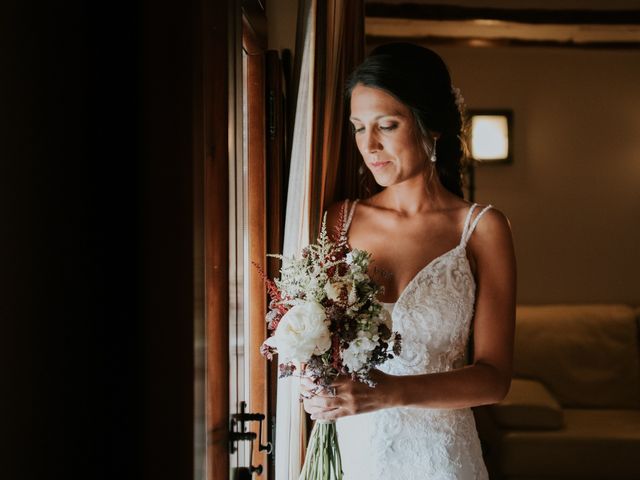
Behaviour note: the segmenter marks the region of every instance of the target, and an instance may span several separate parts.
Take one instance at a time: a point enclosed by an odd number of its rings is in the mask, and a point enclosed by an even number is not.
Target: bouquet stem
[[[328,422],[316,421],[312,430],[304,462],[299,480],[342,480],[343,476],[341,457],[339,447],[335,422],[332,421]]]

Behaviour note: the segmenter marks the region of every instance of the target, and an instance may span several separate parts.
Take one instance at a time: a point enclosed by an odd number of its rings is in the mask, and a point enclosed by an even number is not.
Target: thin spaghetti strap
[[[343,230],[343,235],[346,236],[355,212],[355,208],[357,203],[360,199],[355,199],[351,205],[351,207],[344,223]],[[347,198],[344,205],[345,211],[347,210],[349,201]]]
[[[359,199],[355,199],[352,204],[346,221],[345,228],[345,233],[347,232],[349,228],[353,218],[355,211],[356,204],[358,203]]]
[[[344,201],[341,208],[342,226],[341,224],[340,236],[344,238],[346,231],[346,221],[348,216],[349,206],[349,200],[348,198],[344,200]]]
[[[346,220],[348,215],[349,205],[349,199],[345,199],[342,205],[341,210],[341,216],[343,220],[343,222],[341,226],[340,235],[344,236],[346,231],[345,226],[346,228]]]
[[[480,219],[485,212],[491,208],[492,208],[492,204],[490,204],[480,211],[480,212],[475,218],[468,231],[464,240],[464,241],[465,246],[469,239]]]
[[[474,210],[477,205],[477,203],[473,203],[469,209],[464,224],[463,230],[460,241],[460,245],[466,244],[467,233],[469,229],[471,216]]]

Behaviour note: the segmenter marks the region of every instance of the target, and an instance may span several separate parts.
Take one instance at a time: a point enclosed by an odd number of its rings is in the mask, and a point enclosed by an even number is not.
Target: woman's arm
[[[334,384],[337,393],[335,397],[325,392],[305,401],[305,407],[315,418],[328,419],[394,406],[410,406],[434,408],[462,408],[500,402],[509,390],[512,372],[513,342],[515,322],[516,270],[515,255],[509,221],[499,210],[491,209],[483,215],[467,245],[476,263],[476,299],[474,320],[474,355],[473,364],[453,371],[439,373],[407,376],[394,376],[376,372],[377,387],[373,389],[345,378],[338,379]],[[307,381],[303,386],[303,391],[308,393],[311,386]]]

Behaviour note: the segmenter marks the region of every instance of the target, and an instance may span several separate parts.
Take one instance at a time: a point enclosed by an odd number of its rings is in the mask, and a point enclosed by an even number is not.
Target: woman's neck
[[[445,209],[450,206],[453,194],[444,188],[438,178],[433,178],[428,188],[423,177],[421,176],[395,185],[388,186],[379,195],[379,201],[380,205],[393,210],[405,216],[410,217],[420,213]]]

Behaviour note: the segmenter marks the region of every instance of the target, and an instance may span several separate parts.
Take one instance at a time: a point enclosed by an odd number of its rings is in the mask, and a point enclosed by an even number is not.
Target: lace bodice
[[[402,479],[475,480],[488,478],[483,461],[473,415],[470,409],[436,409],[405,407],[395,407],[343,418],[337,422],[346,479]],[[401,293],[396,302],[383,304],[392,313],[393,329],[402,335],[402,351],[400,355],[381,366],[380,370],[393,375],[412,375],[449,371],[464,366],[467,362],[466,354],[474,308],[476,284],[466,254],[466,245],[481,217],[492,205],[485,207],[471,222],[477,203],[469,208],[463,227],[459,244],[430,262],[420,270]],[[350,210],[345,223],[345,234],[349,227],[355,210],[356,200]]]

